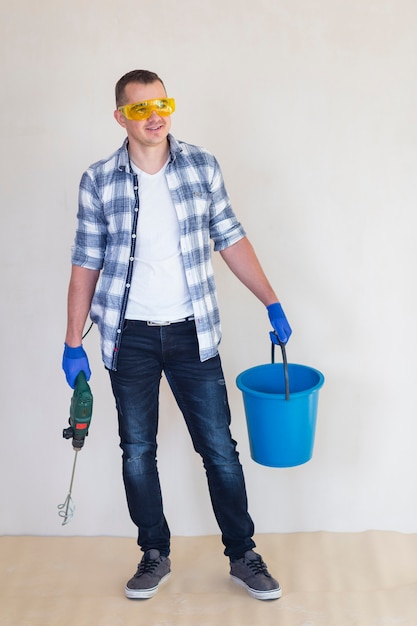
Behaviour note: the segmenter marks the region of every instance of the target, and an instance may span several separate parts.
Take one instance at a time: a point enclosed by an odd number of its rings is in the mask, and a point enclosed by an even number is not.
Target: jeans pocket
[[[130,324],[131,320],[127,319],[124,319],[124,321],[122,329],[122,333],[126,331],[128,328]]]

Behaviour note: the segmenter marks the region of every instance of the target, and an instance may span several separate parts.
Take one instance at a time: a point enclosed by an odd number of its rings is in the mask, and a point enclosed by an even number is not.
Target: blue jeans
[[[118,359],[118,370],[109,372],[118,413],[120,442],[123,453],[123,477],[131,519],[138,528],[138,543],[143,552],[156,547],[164,557],[170,553],[170,532],[164,513],[157,464],[158,399],[161,374],[164,373],[184,418],[196,452],[201,455],[206,473],[213,510],[222,533],[225,555],[236,559],[255,546],[253,539],[254,526],[247,509],[247,496],[242,468],[230,430],[230,412],[223,373],[219,355],[202,363],[199,357],[197,337],[194,320],[163,326],[148,326],[146,322],[128,320],[125,324]]]

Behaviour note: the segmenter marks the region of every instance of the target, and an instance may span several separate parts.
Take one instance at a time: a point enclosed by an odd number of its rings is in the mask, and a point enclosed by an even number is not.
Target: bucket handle
[[[285,399],[288,401],[290,398],[289,384],[288,365],[285,344],[281,342],[275,330],[271,334],[275,335],[280,346],[282,355],[283,363],[284,374],[285,386]],[[275,362],[275,343],[271,338],[271,361],[273,365]]]

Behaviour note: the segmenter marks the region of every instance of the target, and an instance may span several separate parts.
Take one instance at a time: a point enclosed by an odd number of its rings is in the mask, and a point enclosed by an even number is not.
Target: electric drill
[[[68,439],[73,438],[72,444],[75,451],[79,450],[83,447],[85,439],[88,433],[92,415],[93,401],[93,397],[84,372],[82,370],[77,377],[73,395],[71,399],[69,423],[71,425],[63,430],[63,438]]]

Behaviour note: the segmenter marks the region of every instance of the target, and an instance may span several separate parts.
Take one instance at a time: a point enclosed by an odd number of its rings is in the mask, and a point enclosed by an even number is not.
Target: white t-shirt
[[[140,204],[138,218],[135,257],[126,315],[126,319],[148,320],[161,322],[178,320],[193,315],[193,310],[185,275],[180,248],[180,233],[178,220],[165,177],[165,166],[156,174],[147,174],[132,164],[132,168],[138,176]]]

